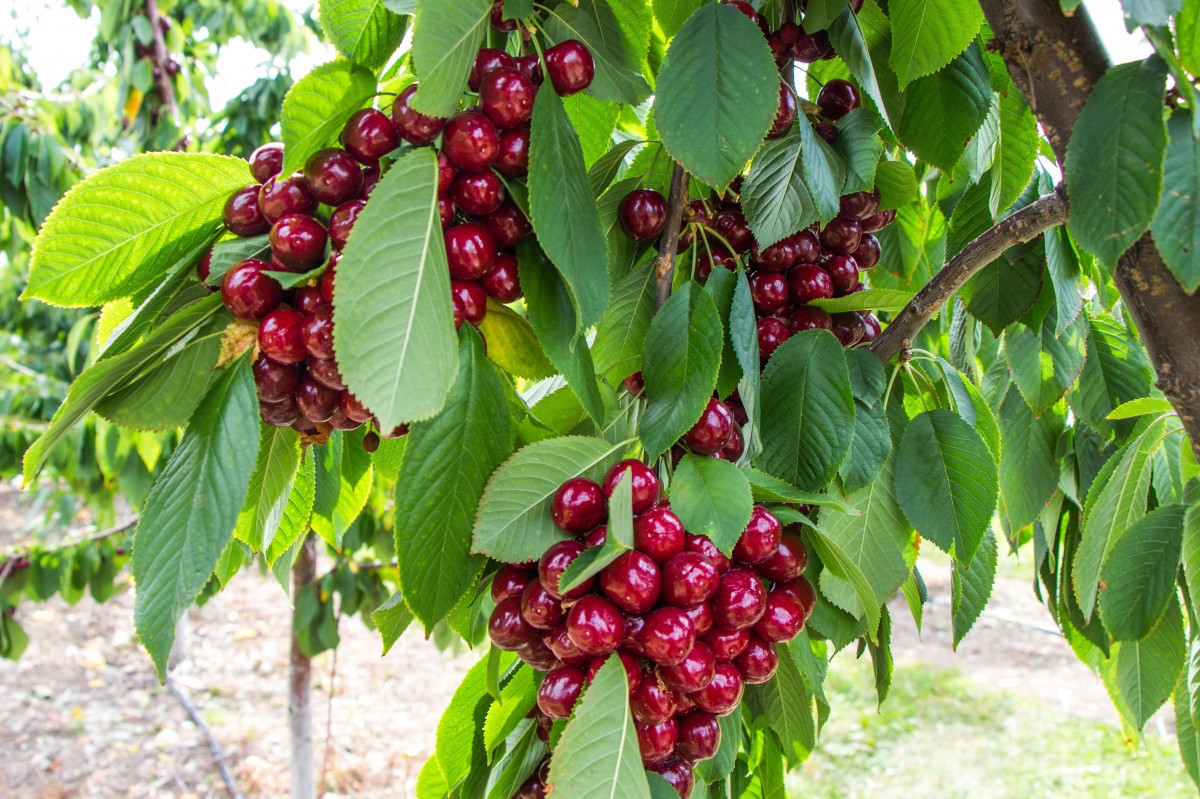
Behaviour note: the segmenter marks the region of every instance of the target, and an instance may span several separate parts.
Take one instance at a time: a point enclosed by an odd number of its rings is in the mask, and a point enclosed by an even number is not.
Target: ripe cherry
[[[480,107],[484,114],[500,129],[509,129],[525,124],[531,117],[534,99],[537,89],[532,80],[515,68],[498,68],[485,76],[480,85]]]
[[[502,303],[509,303],[514,302],[522,296],[522,292],[519,279],[517,258],[510,253],[502,252],[497,255],[494,267],[487,273],[479,279],[480,285],[489,296],[493,297]]]
[[[722,574],[730,568],[731,560],[723,554],[707,536],[702,535],[686,534],[686,551],[695,552],[705,557],[717,570],[718,574]]]
[[[454,180],[450,193],[451,198],[460,211],[465,213],[480,216],[491,214],[499,208],[506,198],[504,186],[493,172],[485,170],[478,172],[460,172]]]
[[[861,317],[855,312],[834,313],[831,317],[831,330],[845,348],[856,346],[867,331]]]
[[[568,718],[574,705],[582,692],[586,676],[584,671],[576,667],[564,666],[550,672],[542,682],[538,690],[537,701],[539,707],[549,718],[562,719]]]
[[[340,373],[336,360],[332,359],[321,359],[309,358],[306,363],[307,372],[309,377],[326,386],[337,391],[342,391],[346,389],[344,380]]]
[[[552,503],[551,514],[555,525],[565,531],[577,535],[585,533],[603,522],[606,514],[605,502],[601,487],[593,481],[580,477],[569,480],[562,484],[555,494]]]
[[[221,285],[222,300],[228,310],[236,317],[250,320],[262,318],[279,306],[283,296],[282,287],[275,279],[263,273],[270,270],[270,264],[256,259],[248,259],[236,263],[226,272]]]
[[[289,396],[280,402],[274,402],[260,401],[260,417],[266,424],[277,427],[289,427],[303,418],[293,396]]]
[[[683,608],[686,615],[691,619],[698,638],[707,633],[713,626],[714,622],[710,605],[706,601],[696,605]]]
[[[745,448],[745,441],[741,426],[735,423],[728,441],[719,454],[722,459],[734,462],[739,460],[744,452]]]
[[[455,210],[453,202],[448,195],[438,196],[439,220],[443,231],[449,229],[453,224],[455,220]]]
[[[356,199],[367,200],[377,185],[381,176],[381,172],[378,165],[364,167],[362,185]]]
[[[647,725],[635,721],[634,726],[643,763],[647,766],[663,762],[674,752],[677,736],[677,726],[675,720],[671,718],[654,725]]]
[[[731,413],[725,405],[715,398],[710,398],[699,419],[684,435],[681,440],[694,452],[705,455],[711,455],[720,451],[728,441],[734,421]]]
[[[302,337],[302,329],[305,318],[303,314],[285,306],[273,311],[263,319],[258,332],[258,341],[261,352],[276,362],[283,364],[298,364],[303,362],[307,356]]]
[[[821,59],[822,53],[822,43],[819,35],[801,34],[793,45],[792,50],[795,60],[804,63],[811,63]]]
[[[834,289],[832,281],[828,273],[815,264],[807,263],[796,266],[788,275],[789,294],[793,302],[797,304],[806,304],[814,300],[832,298],[834,294]]]
[[[642,461],[635,459],[626,459],[611,467],[606,474],[603,487],[606,499],[611,499],[612,494],[622,476],[628,474],[632,492],[632,509],[635,514],[641,513],[649,508],[658,499],[660,483],[654,471]]]
[[[861,228],[864,233],[873,233],[877,232],[893,222],[896,216],[896,210],[887,210],[879,211],[861,223]]]
[[[493,578],[491,586],[491,594],[493,601],[497,604],[505,599],[512,597],[520,597],[526,586],[534,579],[534,575],[529,568],[523,565],[503,564]]]
[[[715,658],[719,661],[725,661],[732,660],[745,649],[749,641],[750,633],[748,629],[731,630],[720,626],[714,626],[703,638],[704,642],[713,652]]]
[[[750,519],[734,548],[733,553],[735,559],[748,564],[757,564],[766,560],[777,551],[781,538],[782,529],[777,517],[761,506],[754,506]]]
[[[475,325],[479,324],[485,316],[487,311],[487,295],[477,281],[458,280],[451,280],[452,296],[461,306],[465,320]]]
[[[654,561],[642,552],[635,550],[623,553],[599,574],[599,585],[605,596],[618,607],[630,613],[640,614],[648,611],[654,607],[660,596],[662,584],[660,572]]]
[[[595,66],[591,53],[584,44],[574,39],[569,39],[546,50],[544,54],[545,68],[557,94],[564,97],[583,91],[591,85],[595,72]]]
[[[712,758],[719,748],[721,739],[721,728],[717,717],[703,710],[694,710],[677,718],[678,730],[676,754],[694,762]]]
[[[746,569],[737,568],[726,572],[722,577],[712,600],[714,619],[717,625],[730,629],[744,629],[752,626],[765,613],[766,593],[756,573]]]
[[[521,127],[501,132],[499,138],[498,152],[496,156],[494,165],[497,171],[507,176],[522,177],[528,173],[529,159],[530,131],[528,127]]]
[[[310,375],[301,382],[296,394],[296,403],[306,418],[315,423],[327,422],[340,407],[340,392],[317,381]]]
[[[583,550],[583,545],[574,539],[557,542],[549,547],[542,556],[538,565],[538,578],[542,587],[553,597],[558,599],[573,600],[581,598],[591,591],[595,583],[595,578],[590,578],[564,595],[559,590],[559,580],[563,571]]]
[[[298,214],[291,214],[280,219],[271,227],[270,236],[273,257],[278,260],[286,271],[304,272],[319,266],[325,259],[325,253],[328,236],[326,229],[315,217]]]
[[[788,301],[788,284],[783,274],[772,271],[759,271],[752,274],[749,282],[752,301],[756,310],[762,314],[770,314],[781,309]]]
[[[329,237],[334,249],[339,250],[344,248],[358,216],[366,205],[366,200],[356,199],[342,204],[335,209],[331,215],[329,223]]]
[[[495,0],[490,13],[490,23],[493,29],[503,33],[507,33],[516,30],[518,23],[516,19],[506,20],[503,15],[504,4],[503,0]]]
[[[741,674],[745,684],[759,684],[767,682],[774,674],[778,666],[778,656],[772,645],[752,633],[747,647],[733,661]]]
[[[303,344],[308,354],[317,359],[334,359],[333,338],[333,309],[331,305],[325,304],[318,308],[304,319],[301,331]]]
[[[685,544],[685,532],[683,523],[669,507],[664,504],[652,507],[634,519],[634,539],[636,549],[644,553],[658,564],[664,564],[678,553],[683,551]]]
[[[298,175],[281,180],[276,176],[269,179],[259,189],[259,204],[266,219],[273,224],[283,217],[292,214],[303,214],[310,215],[317,209],[317,202],[309,192],[303,177]]]
[[[649,766],[649,770],[659,774],[676,792],[681,799],[689,799],[694,789],[695,783],[695,777],[692,764],[684,758],[673,755],[660,763]]]
[[[766,137],[770,140],[782,138],[791,127],[796,118],[798,110],[797,97],[791,87],[785,82],[780,83],[780,100],[777,112],[772,125]]]
[[[373,109],[362,109],[351,116],[344,127],[340,137],[340,144],[361,163],[367,165],[374,165],[382,157],[395,150],[399,143],[399,134],[392,120],[383,112]]]
[[[823,267],[829,275],[834,286],[835,296],[843,296],[852,292],[859,281],[859,268],[857,262],[850,256],[833,256],[826,260]]]
[[[453,184],[454,179],[457,173],[457,169],[444,152],[439,151],[437,156],[438,176],[438,196],[448,194]]]
[[[809,306],[802,306],[795,309],[789,316],[788,325],[789,329],[793,334],[811,329],[821,329],[830,330],[832,326],[832,320],[829,314],[822,309]]]
[[[624,624],[622,615],[613,604],[598,596],[589,595],[581,598],[571,609],[567,618],[567,632],[573,642],[583,651],[594,656],[603,656],[615,650],[620,644],[624,636]]]
[[[755,624],[753,629],[756,636],[769,644],[789,641],[797,635],[805,624],[805,610],[796,598],[789,593],[783,592],[769,592],[766,601],[766,610],[762,618]],[[752,636],[751,645],[755,642]]]
[[[795,263],[817,263],[821,255],[821,247],[818,235],[813,230],[805,229],[794,234],[788,238],[792,245],[795,255]]]
[[[520,597],[511,596],[498,602],[489,618],[488,629],[490,639],[495,646],[503,650],[512,651],[537,637],[537,632],[523,618],[520,611],[521,607]]]
[[[253,152],[248,160],[251,173],[258,183],[264,183],[271,178],[281,173],[284,159],[284,148],[282,143],[272,142],[259,147]]]
[[[751,259],[753,264],[760,269],[775,272],[783,272],[790,268],[798,262],[797,257],[796,246],[793,239],[789,237],[765,248],[759,249],[756,243],[751,249]]]
[[[468,78],[468,86],[472,92],[480,92],[485,77],[495,71],[501,69],[516,69],[516,63],[513,57],[501,49],[491,48],[481,48],[477,53]]]
[[[808,554],[802,539],[796,531],[790,527],[782,531],[778,547],[774,553],[756,567],[763,576],[775,583],[789,582],[801,576],[807,567],[808,561]]]
[[[327,148],[319,151],[309,158],[304,168],[304,178],[310,194],[319,202],[336,206],[355,198],[362,186],[362,171],[352,155],[339,148]]]
[[[516,652],[522,661],[528,664],[536,671],[543,673],[547,673],[563,665],[548,647],[540,639],[535,639],[517,648]]]
[[[760,357],[764,360],[769,359],[777,348],[784,343],[790,336],[790,331],[784,323],[772,316],[758,320],[757,325],[757,333]]]
[[[691,650],[695,641],[695,630],[690,618],[679,608],[665,607],[656,610],[645,617],[645,623],[640,633],[640,640],[644,656],[660,665],[674,665],[683,661]]]
[[[559,625],[552,630],[543,634],[542,641],[564,665],[579,667],[585,667],[591,662],[591,656],[583,652],[569,637],[565,623]]]
[[[668,685],[653,670],[644,674],[630,697],[631,710],[635,720],[643,724],[658,724],[670,718],[675,714],[678,702],[678,696],[675,690]]]
[[[674,556],[662,568],[662,591],[663,601],[675,607],[686,608],[699,604],[708,600],[716,590],[720,577],[715,565],[702,555],[695,552],[684,551]]]
[[[497,246],[501,248],[510,248],[515,246],[532,232],[532,227],[528,219],[511,199],[507,199],[493,212],[482,219],[483,224],[494,239]]]
[[[475,110],[466,110],[450,119],[445,126],[443,141],[443,150],[454,164],[460,168],[472,172],[480,171],[488,168],[496,158],[499,152],[499,137],[494,124],[480,112]]]
[[[721,267],[731,271],[736,269],[736,260],[725,247],[714,241],[705,246],[700,247],[697,254],[697,259],[694,276],[698,282],[705,283],[715,267]]]
[[[820,234],[821,243],[825,250],[835,254],[848,255],[858,248],[861,240],[862,229],[859,222],[839,216],[830,221],[822,230]]]
[[[490,234],[483,226],[473,223],[467,223],[452,227],[445,232],[444,237],[448,265],[451,276],[460,280],[475,280],[487,273],[495,264],[497,248]]]
[[[544,77],[539,56],[535,53],[531,53],[523,56],[515,56],[515,60],[518,70],[532,81],[535,86],[539,86],[543,83]]]
[[[667,208],[666,201],[662,194],[652,189],[638,189],[630,192],[622,199],[618,211],[619,221],[624,232],[636,241],[648,241],[655,238],[662,232],[667,220]]]
[[[714,221],[714,229],[735,252],[742,253],[748,251],[755,244],[753,234],[741,211],[728,210],[719,213]]]
[[[716,661],[711,648],[697,640],[684,660],[677,664],[660,666],[659,671],[665,681],[673,687],[684,693],[692,693],[705,687],[711,680],[715,672]]]
[[[422,114],[411,107],[411,100],[418,88],[415,83],[406,88],[397,96],[392,109],[392,118],[401,137],[414,146],[419,146],[431,143],[442,130],[446,123],[445,119]]]
[[[838,79],[832,79],[823,86],[817,96],[816,103],[821,109],[824,116],[830,120],[837,120],[860,106],[860,99],[857,91],[852,84],[844,80]]]
[[[804,610],[806,621],[815,608],[817,597],[816,590],[812,583],[802,576],[793,581],[788,583],[779,583],[773,587],[772,593],[787,593],[797,600]]]
[[[565,614],[560,602],[546,591],[538,579],[534,578],[527,585],[521,594],[521,615],[530,626],[540,630],[552,630],[563,621]]]
[[[319,306],[326,304],[326,302],[321,294],[319,287],[315,286],[305,286],[294,290],[292,300],[290,304],[302,313],[306,315],[313,312]]]
[[[870,191],[861,191],[848,194],[841,197],[839,215],[852,219],[862,221],[867,219],[874,215],[878,209],[880,202],[880,194],[877,188]]]
[[[259,400],[272,403],[283,402],[292,396],[299,385],[301,378],[301,371],[294,365],[283,364],[262,355],[253,362],[252,371]]]
[[[874,313],[868,312],[860,312],[860,317],[863,324],[864,331],[859,343],[862,344],[869,344],[874,342],[882,332],[881,323]]]
[[[348,418],[356,422],[364,423],[370,420],[372,416],[371,412],[353,395],[347,391],[343,391],[340,400],[340,408],[342,413]]]
[[[739,670],[732,663],[721,661],[716,664],[713,678],[706,687],[690,695],[697,708],[719,717],[730,714],[740,703],[744,689],[744,684]]]
[[[878,239],[870,233],[865,233],[861,236],[859,245],[852,255],[860,270],[866,270],[876,266],[881,256],[881,248]]]
[[[222,219],[227,229],[239,237],[246,237],[260,235],[268,230],[270,225],[260,209],[258,202],[259,185],[254,184],[239,189],[230,195],[224,206]]]

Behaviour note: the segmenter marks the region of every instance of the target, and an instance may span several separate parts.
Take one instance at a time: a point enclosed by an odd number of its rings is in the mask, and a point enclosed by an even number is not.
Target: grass
[[[1119,729],[1101,723],[1053,715],[1033,699],[981,686],[956,671],[909,666],[897,668],[888,701],[877,712],[873,680],[867,660],[856,662],[846,653],[836,657],[825,689],[834,709],[815,754],[787,779],[787,796],[827,799],[873,799],[897,796],[927,799],[1112,799],[1196,797],[1198,792],[1184,771],[1174,741],[1149,735],[1134,749],[1126,746]]]

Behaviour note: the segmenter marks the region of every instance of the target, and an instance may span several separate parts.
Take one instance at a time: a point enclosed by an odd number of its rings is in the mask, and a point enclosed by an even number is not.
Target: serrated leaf
[[[376,187],[358,219],[356,233],[347,244],[337,268],[335,280],[334,342],[340,369],[349,390],[376,415],[383,430],[434,416],[443,406],[458,369],[448,269],[437,205],[437,166],[432,148],[418,148],[397,159]]]
[[[749,425],[749,434],[746,438],[746,456],[752,459],[761,451],[761,406],[760,365],[757,330],[757,318],[747,277],[744,271],[739,270],[728,322],[729,340],[743,375],[739,385],[739,395],[747,414]]]
[[[729,461],[687,454],[675,469],[670,488],[671,506],[689,531],[708,536],[724,554],[730,555],[750,520],[753,502],[750,486],[745,474]]]
[[[869,406],[873,406],[883,397],[888,381],[882,364],[877,357],[867,349],[855,348],[846,352],[851,387],[854,397]]]
[[[651,0],[654,15],[667,40],[675,35],[685,22],[702,5],[702,0]]]
[[[1176,19],[1176,38],[1180,59],[1190,74],[1200,74],[1200,2],[1196,0],[1184,0],[1181,10]],[[1200,777],[1195,777],[1199,782]]]
[[[718,269],[711,274],[704,285],[707,293],[712,297],[725,332],[715,396],[722,397],[729,396],[738,386],[743,377],[743,372],[734,349],[731,337],[728,333],[734,295],[737,289],[737,276],[735,272],[725,269]]]
[[[371,613],[371,621],[379,631],[383,642],[383,653],[385,656],[415,618],[404,603],[401,591],[397,591],[382,605]]]
[[[460,0],[450,3],[440,0],[416,0],[412,39],[412,57],[421,86],[411,100],[414,110],[435,117],[449,117],[458,107],[459,98],[466,89],[469,72],[487,31],[492,4],[491,0]]]
[[[134,536],[132,570],[138,588],[134,613],[138,637],[149,653],[161,679],[165,679],[168,658],[174,639],[176,624],[211,577],[216,564],[232,536],[254,464],[254,449],[244,445],[257,437],[257,398],[247,362],[227,371],[215,384],[197,411],[197,420],[189,429],[151,489]]]
[[[1144,350],[1123,326],[1106,313],[1087,320],[1087,356],[1076,388],[1069,396],[1072,409],[1078,417],[1101,433],[1107,434],[1113,429],[1109,422],[1115,409],[1124,404],[1144,397],[1150,393],[1154,380],[1154,375]]]
[[[962,286],[960,294],[970,314],[986,325],[996,335],[1020,318],[1034,303],[1041,291],[1043,276],[1042,260],[1035,241],[1010,257],[1007,253],[982,269]]]
[[[299,541],[303,538],[309,529],[315,500],[316,486],[315,458],[307,458],[302,460],[296,472],[280,523],[264,555],[270,567],[275,568],[282,564],[290,566],[286,560],[278,560],[285,554]]]
[[[847,5],[829,25],[829,35],[835,50],[845,63],[855,81],[870,99],[886,125],[890,128],[894,127],[893,108],[887,104],[892,97],[885,97],[884,89],[880,82],[880,76],[884,67],[882,63],[877,66],[873,63],[874,57],[869,48],[863,25],[863,20]],[[889,74],[890,88],[895,89],[895,76]],[[867,5],[867,13],[878,13],[878,9]]]
[[[289,428],[278,428],[263,424],[261,428],[258,451],[245,502],[237,518],[234,536],[257,552],[262,551],[271,545],[284,517],[300,463],[301,450],[299,437]]]
[[[615,103],[598,100],[585,93],[578,93],[562,99],[567,115],[579,138],[585,164],[589,170],[589,185],[594,185],[590,169],[598,159],[605,155],[612,140],[621,107]]]
[[[754,717],[772,731],[780,742],[786,762],[791,766],[799,765],[816,746],[816,726],[813,716],[812,700],[795,661],[787,651],[779,652],[778,668],[774,677],[765,683],[747,686],[744,701]]]
[[[1036,119],[1025,100],[1014,91],[999,98],[999,126],[991,172],[991,189],[989,199],[989,207],[993,216],[999,216],[1014,203],[1028,184],[1033,174],[1039,145],[1039,137]]]
[[[1064,227],[1059,226],[1045,232],[1044,237],[1047,260],[1047,270],[1054,290],[1056,315],[1055,326],[1055,333],[1059,334],[1067,328],[1079,314],[1082,308],[1083,300],[1081,286],[1082,271],[1077,254]]]
[[[936,72],[950,63],[968,47],[975,38],[984,20],[979,4],[970,0],[892,0],[888,6],[893,31],[890,63],[902,88],[914,80]]]
[[[594,161],[589,168],[588,176],[593,195],[598,196],[604,193],[616,178],[624,165],[628,153],[635,147],[639,146],[640,142],[632,139],[615,144]]]
[[[794,126],[800,131],[801,147],[801,159],[804,170],[805,181],[818,211],[821,224],[826,223],[838,214],[840,205],[839,201],[845,185],[846,167],[837,151],[821,137],[817,135],[811,123],[805,118]]]
[[[744,182],[740,196],[747,220],[760,246],[767,247],[795,233],[817,219],[818,213],[814,200],[804,180],[799,127],[794,125],[781,139],[766,142],[756,157]]]
[[[1174,693],[1175,727],[1178,745],[1185,769],[1195,784],[1200,788],[1200,735],[1197,730],[1200,725],[1200,716],[1193,705],[1196,695],[1196,689],[1189,690],[1191,684],[1186,670],[1182,672]],[[1193,640],[1193,657],[1196,650]]]
[[[1081,319],[1069,326],[1059,337],[1054,334],[1055,319],[1047,315],[1039,331],[1033,332],[1023,325],[1011,327],[1005,334],[1005,351],[1009,370],[1018,389],[1034,414],[1039,415],[1055,404],[1075,382],[1084,367],[1086,348],[1086,323]]]
[[[948,224],[947,252],[960,253],[965,246],[992,227],[995,218],[989,208],[989,197],[991,193],[991,176],[989,171],[979,183],[967,187],[956,204]]]
[[[137,294],[158,284],[182,258],[208,245],[220,231],[222,206],[232,192],[252,182],[244,160],[201,153],[154,153],[135,155],[88,177],[71,189],[55,207],[42,227],[32,249],[28,282],[22,297],[68,307],[96,305]]]
[[[897,313],[907,306],[914,296],[913,292],[895,289],[869,288],[843,297],[813,300],[808,304],[826,310],[829,314],[858,310],[870,310]]]
[[[247,238],[238,237],[218,242],[212,246],[209,275],[207,285],[211,287],[219,287],[226,272],[237,262],[248,259],[270,260],[270,246],[269,233]]]
[[[289,175],[302,168],[311,155],[336,140],[350,114],[368,105],[376,90],[376,82],[373,74],[363,67],[339,60],[319,66],[297,81],[286,94],[280,114],[281,137],[285,150],[282,174]]]
[[[875,174],[884,147],[878,134],[883,122],[870,110],[859,107],[835,122],[839,132],[833,146],[841,156],[846,166],[846,180],[843,192],[870,191],[875,185]]]
[[[1155,55],[1148,60],[1114,66],[1098,81],[1080,115],[1069,142],[1065,168],[1065,183],[1072,199],[1068,227],[1074,240],[1110,267],[1124,251],[1146,231],[1153,218],[1163,186],[1163,165],[1167,147],[1167,131],[1164,119],[1165,63]]]
[[[1005,396],[999,408],[999,420],[1003,451],[999,467],[1001,517],[1009,530],[1016,531],[1035,521],[1058,487],[1060,466],[1057,451],[1058,440],[1064,429],[1064,420],[1061,414],[1050,409],[1036,418],[1018,393],[1010,390]]]
[[[869,406],[856,398],[854,432],[850,449],[846,458],[839,469],[846,491],[853,491],[866,486],[875,479],[891,454],[892,444],[890,427],[882,404]]]
[[[997,541],[991,530],[987,531],[968,568],[957,560],[952,563],[952,624],[955,650],[980,616],[990,597],[996,577],[997,559]]]
[[[488,710],[484,731],[484,742],[485,750],[490,753],[511,733],[534,705],[539,681],[537,673],[526,664],[521,664],[503,687],[497,700]]]
[[[918,189],[915,173],[911,165],[904,161],[885,161],[878,164],[874,177],[875,186],[880,192],[880,209],[891,210],[904,207],[917,197]]]
[[[539,738],[539,729],[536,721],[529,719],[522,721],[520,726],[512,733],[502,757],[494,766],[494,777],[488,777],[491,787],[486,799],[508,799],[517,794],[521,786],[536,771],[547,753],[547,746]]]
[[[588,547],[563,570],[558,582],[559,591],[564,594],[577,588],[596,576],[622,554],[634,549],[631,478],[626,473],[620,479],[608,499],[608,518],[604,543],[600,546]]]
[[[556,371],[544,353],[530,324],[514,310],[489,298],[487,314],[479,325],[479,329],[487,343],[487,357],[511,375],[532,380],[538,380],[555,375]]]
[[[373,475],[370,456],[362,446],[363,430],[355,432],[334,431],[325,447],[312,453],[315,467],[315,485],[311,524],[313,530],[335,549],[341,549],[342,536],[363,510],[369,496]]]
[[[1115,663],[1110,676],[1130,715],[1128,721],[1140,730],[1170,696],[1182,671],[1187,654],[1183,628],[1183,622],[1178,601],[1172,598],[1166,613],[1148,636],[1140,641],[1129,641],[1113,645]]]
[[[1117,641],[1137,641],[1146,637],[1166,611],[1169,602],[1175,594],[1175,581],[1181,553],[1181,540],[1186,509],[1184,505],[1166,505],[1155,509],[1136,521],[1113,545],[1102,566],[1100,578],[1104,587],[1098,594],[1098,608],[1106,631]]]
[[[706,183],[722,189],[736,176],[759,147],[772,122],[779,103],[778,73],[765,39],[755,25],[736,9],[722,4],[706,4],[690,16],[672,41],[657,79],[656,121],[663,143],[674,159]]]
[[[641,369],[644,341],[654,313],[655,291],[654,270],[647,265],[632,272],[616,284],[613,291],[613,300],[598,324],[592,350],[597,372],[614,384]]]
[[[443,780],[452,788],[466,778],[472,769],[473,752],[477,744],[482,751],[484,725],[488,706],[493,702],[487,692],[487,672],[489,659],[485,657],[475,663],[459,685],[439,721],[436,734],[436,749],[435,758],[440,767]],[[515,653],[505,652],[501,655],[500,666],[503,671],[509,668],[516,660]]]
[[[607,0],[578,0],[578,4],[559,5],[545,20],[544,29],[550,40],[556,43],[571,39],[578,40],[588,47],[595,64],[595,77],[586,92],[597,99],[636,106],[648,98],[652,90],[640,72],[649,40],[650,12],[644,3],[623,4],[623,14],[640,17],[635,22],[631,19],[631,32],[637,31],[639,42],[627,35]]]
[[[922,159],[949,173],[962,157],[967,142],[980,128],[987,114],[992,96],[989,73],[976,44],[972,45],[940,72],[915,80],[907,87],[904,111],[897,132],[901,141]]]
[[[322,28],[331,42],[340,54],[352,62],[373,70],[383,66],[399,44],[405,28],[404,21],[398,16],[390,11],[382,0],[322,0],[319,6],[319,20]]]
[[[1161,200],[1151,227],[1155,242],[1163,259],[1186,292],[1193,293],[1200,287],[1200,139],[1196,135],[1192,112],[1180,110],[1173,113],[1168,123],[1168,146],[1164,170],[1164,182]]]

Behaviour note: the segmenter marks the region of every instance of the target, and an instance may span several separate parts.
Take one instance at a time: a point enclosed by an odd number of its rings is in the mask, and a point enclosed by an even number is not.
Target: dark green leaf
[[[1169,143],[1166,157],[1162,198],[1152,224],[1154,239],[1164,261],[1187,292],[1194,293],[1200,285],[1200,140],[1196,136],[1191,112],[1179,110],[1172,114],[1168,124]]]
[[[623,14],[636,17],[629,32],[636,32],[638,39],[626,35],[607,0],[579,0],[578,4],[559,5],[547,18],[544,24],[546,35],[555,43],[571,39],[579,40],[588,47],[595,63],[595,77],[586,92],[597,99],[637,106],[651,94],[650,86],[641,74],[650,32],[650,12],[644,3],[622,3]]]
[[[878,70],[873,61],[874,56],[869,49],[862,22],[852,9],[845,7],[829,26],[829,36],[836,52],[842,58],[856,82],[871,101],[888,127],[894,126],[893,109],[888,106],[879,78],[885,65],[880,64]],[[891,84],[891,88],[895,88],[895,76],[888,74]]]
[[[883,149],[881,140],[877,134],[883,125],[878,116],[869,109],[860,108],[852,111],[835,123],[840,132],[833,146],[842,157],[847,169],[846,181],[843,192],[868,191],[876,184],[875,175]]]
[[[1042,259],[1034,244],[1029,244],[1024,251],[1011,258],[1006,254],[982,269],[961,288],[960,294],[972,316],[982,322],[997,335],[1023,315],[1035,302],[1041,290],[1043,275]]]
[[[319,18],[322,28],[338,52],[352,62],[373,70],[382,67],[391,56],[399,44],[405,28],[403,20],[389,10],[383,0],[322,0],[319,6]]]
[[[966,143],[980,128],[987,114],[992,95],[989,75],[977,45],[973,44],[940,72],[916,80],[907,88],[904,113],[897,131],[902,142],[922,159],[948,172],[956,165],[963,155]]]
[[[1144,350],[1127,330],[1111,316],[1104,314],[1087,320],[1087,356],[1076,388],[1069,396],[1072,409],[1079,418],[1103,434],[1108,434],[1113,428],[1111,421],[1113,411],[1121,405],[1146,396],[1151,392],[1154,376]]]
[[[803,178],[799,126],[793,126],[781,139],[767,142],[755,158],[742,187],[741,196],[744,212],[758,243],[765,248],[791,235],[817,219],[818,212],[812,196]]]
[[[1101,580],[1105,587],[1098,595],[1099,610],[1105,629],[1117,641],[1137,641],[1146,637],[1166,611],[1169,602],[1175,594],[1175,580],[1180,558],[1185,505],[1169,505],[1157,508],[1135,522],[1112,546],[1101,569]]]
[[[1028,184],[1034,171],[1039,142],[1037,122],[1027,103],[1015,91],[1000,97],[998,137],[991,172],[990,210],[993,216],[999,216],[1015,202]]]
[[[747,708],[760,723],[773,732],[782,745],[784,758],[791,767],[797,765],[805,760],[816,744],[816,728],[813,716],[812,700],[808,693],[797,665],[786,648],[779,647],[779,666],[773,679],[763,684],[747,686],[745,697]]]
[[[890,455],[892,447],[891,434],[884,407],[880,404],[869,406],[856,398],[855,411],[854,435],[848,455],[839,470],[846,490],[851,492],[866,486],[875,478]]]
[[[1001,516],[1008,530],[1016,531],[1035,521],[1058,487],[1060,465],[1057,450],[1058,440],[1064,429],[1064,420],[1061,414],[1050,409],[1036,418],[1017,392],[1009,390],[999,408],[999,418],[1003,452],[999,467]]]
[[[459,98],[466,89],[469,72],[486,33],[492,4],[491,0],[460,0],[450,3],[440,0],[416,0],[412,39],[412,57],[421,85],[412,100],[413,109],[435,117],[449,117],[458,108]]]
[[[935,73],[950,63],[972,43],[983,22],[983,14],[978,3],[961,0],[893,0],[887,5],[893,32],[890,64],[902,88],[916,79]]]
[[[597,327],[592,349],[597,371],[614,384],[641,369],[644,341],[654,313],[655,291],[654,270],[647,265],[632,272],[616,284],[613,291],[613,301],[602,317]]]
[[[1008,366],[1015,384],[1035,415],[1042,414],[1057,402],[1075,382],[1084,367],[1086,343],[1086,320],[1080,318],[1057,337],[1054,332],[1056,319],[1048,314],[1039,331],[1035,332],[1022,325],[1012,327],[1005,333],[1005,349]]]
[[[671,505],[689,531],[708,536],[724,554],[730,555],[750,519],[753,503],[750,486],[744,473],[728,461],[688,454],[684,456],[676,468],[670,487]]]

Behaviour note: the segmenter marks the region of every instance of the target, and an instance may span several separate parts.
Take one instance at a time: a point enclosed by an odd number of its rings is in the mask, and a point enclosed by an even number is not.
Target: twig
[[[967,280],[992,262],[1011,246],[1027,242],[1048,229],[1064,223],[1067,219],[1068,202],[1061,184],[1054,192],[1043,196],[1033,203],[999,222],[967,245],[956,255],[921,289],[883,332],[870,349],[885,363],[909,348],[914,338],[943,305]]]
[[[173,121],[177,121],[178,109],[170,74],[167,68],[169,59],[165,43],[165,39],[159,21],[161,16],[158,9],[156,0],[145,0],[145,11],[152,28],[154,44],[154,60],[159,72],[159,86],[161,98]]]
[[[138,524],[140,516],[136,515],[123,523],[80,539],[68,541],[64,539],[56,544],[52,549],[97,542],[127,532]],[[17,557],[23,557],[39,547],[32,545],[28,545],[3,553],[5,564]]]
[[[668,201],[666,226],[659,241],[659,254],[655,261],[656,287],[656,310],[664,304],[671,293],[678,245],[682,224],[683,207],[687,199],[688,175],[682,165],[676,162],[673,169],[672,178]]]
[[[166,686],[182,706],[192,722],[198,727],[204,736],[221,776],[232,799],[242,799],[233,775],[230,771],[226,762],[226,754],[193,704],[168,675],[166,681]]]

